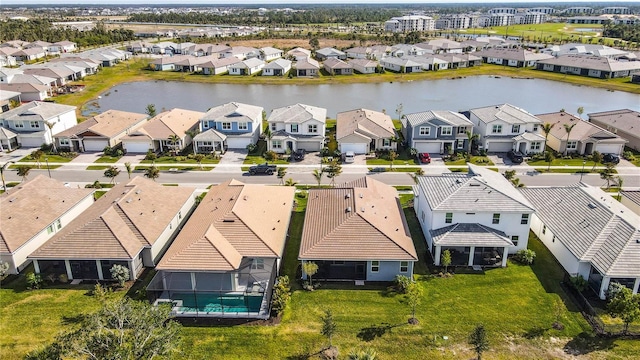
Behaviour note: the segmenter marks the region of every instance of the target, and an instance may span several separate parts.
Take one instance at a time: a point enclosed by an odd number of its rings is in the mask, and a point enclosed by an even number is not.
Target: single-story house
[[[346,60],[347,57],[345,53],[341,51],[334,48],[327,47],[315,51],[315,58],[320,61],[324,61],[331,58],[343,60]]]
[[[68,279],[103,280],[113,279],[109,270],[116,264],[129,268],[130,279],[134,281],[145,267],[154,267],[168,247],[171,241],[190,213],[195,203],[195,189],[187,187],[166,187],[151,180],[136,176],[131,180],[118,184],[95,202],[31,254],[28,258],[34,261],[35,272],[41,274],[66,275]]]
[[[588,114],[589,120],[592,123],[617,135],[626,140],[629,147],[636,150],[640,150],[640,127],[640,112],[636,110],[624,109],[609,111]]]
[[[353,68],[351,64],[337,58],[331,57],[325,60],[323,64],[325,71],[332,75],[353,75]]]
[[[18,61],[31,61],[46,57],[46,52],[44,48],[40,47],[33,47],[31,48],[25,48],[16,52],[12,54]]]
[[[93,203],[93,189],[65,187],[63,183],[39,174],[33,179],[12,188],[0,196],[0,206],[3,210],[0,225],[0,261],[9,264],[8,274],[17,274],[29,264],[27,257],[35,250],[67,225]]]
[[[406,73],[421,72],[423,69],[423,65],[417,62],[412,60],[394,57],[387,57],[380,60],[380,65],[386,70],[392,71],[400,73]]]
[[[355,154],[365,154],[380,149],[397,150],[397,143],[391,140],[396,139],[396,132],[391,118],[384,113],[366,109],[357,109],[343,112],[337,114],[336,137],[340,151],[344,153],[352,150]]]
[[[56,79],[56,86],[60,87],[65,85],[69,79],[74,73],[70,69],[55,67],[50,68],[24,68],[24,74],[31,74],[48,77]]]
[[[126,136],[122,138],[122,147],[128,153],[145,153],[149,150],[156,152],[166,152],[171,151],[180,152],[192,142],[192,138],[186,133],[198,129],[200,119],[205,113],[194,111],[175,108],[171,110],[160,113]],[[177,143],[173,143],[172,136],[176,136],[179,139]]]
[[[176,63],[186,59],[190,58],[190,56],[183,55],[181,56],[165,56],[158,58],[154,60],[149,63],[149,67],[153,70],[158,71],[170,71],[177,70]]]
[[[202,68],[203,74],[208,75],[216,75],[225,73],[229,71],[228,66],[236,64],[242,61],[235,57],[231,57],[225,58],[214,59],[198,65]]]
[[[355,71],[361,74],[371,74],[376,73],[377,69],[379,65],[377,61],[373,60],[365,59],[359,59],[355,59],[349,60],[349,62]]]
[[[9,111],[10,107],[12,101],[16,101],[19,103],[21,102],[20,95],[22,95],[18,92],[4,90],[0,90],[0,113],[4,112]]]
[[[483,61],[487,63],[515,67],[529,67],[536,66],[537,62],[553,58],[553,56],[547,54],[535,53],[522,48],[490,48],[474,53],[475,56],[482,57]]]
[[[127,112],[116,110],[108,110],[108,111],[90,118],[75,126],[54,135],[54,138],[59,149],[78,152],[91,151],[98,152],[102,151],[106,146],[114,147],[120,144],[123,137],[132,133],[146,122],[148,118],[148,114],[143,114]]]
[[[175,71],[188,72],[197,72],[202,70],[200,65],[206,63],[212,59],[207,57],[198,57],[189,56],[179,61],[175,62],[174,67],[175,65]]]
[[[309,58],[311,58],[311,51],[300,47],[296,47],[296,48],[290,50],[286,53],[286,57],[291,59],[295,61],[300,61]]]
[[[296,72],[296,76],[318,76],[319,74],[320,67],[319,63],[315,60],[310,58],[305,58],[296,61],[295,65]]]
[[[520,192],[535,206],[536,212],[531,221],[531,229],[551,252],[569,275],[580,276],[588,281],[589,287],[604,301],[611,282],[616,282],[628,287],[636,294],[640,286],[640,217],[598,187],[584,185],[579,186],[521,188]]]
[[[10,84],[4,83],[0,83],[0,91],[7,91],[20,92],[22,101],[42,101],[50,97],[49,92],[51,88],[44,85],[25,83],[14,83]]]
[[[620,202],[628,208],[640,216],[640,190],[624,190],[620,192]]]
[[[293,63],[289,60],[279,58],[271,62],[270,62],[263,67],[262,76],[284,76],[290,71]]]
[[[266,63],[258,58],[250,58],[234,64],[228,66],[229,75],[252,75],[257,73],[262,70]]]
[[[620,137],[596,125],[565,112],[564,111],[552,113],[535,115],[544,123],[553,124],[547,140],[547,146],[560,153],[577,153],[581,155],[589,155],[596,151],[602,154],[613,154],[620,155],[623,151],[626,141]],[[568,139],[565,125],[572,127]]]
[[[156,304],[171,302],[174,315],[188,317],[268,318],[270,314],[270,303],[273,286],[281,264],[293,206],[295,189],[291,187],[245,184],[233,180],[211,187],[156,267],[157,273],[146,289],[156,298]]]
[[[620,61],[609,58],[593,56],[575,55],[562,55],[562,56],[538,61],[536,68],[538,70],[600,78],[613,78],[628,77],[640,73],[640,61]]]
[[[260,51],[260,59],[266,62],[269,62],[283,57],[284,51],[276,48],[270,47],[264,47],[259,49]]]
[[[331,188],[309,190],[308,200],[298,258],[302,263],[311,262],[318,264],[318,271],[312,278],[324,280],[393,281],[398,274],[412,278],[414,264],[418,258],[396,189],[369,177],[364,177],[357,180]],[[303,271],[303,279],[307,278]]]

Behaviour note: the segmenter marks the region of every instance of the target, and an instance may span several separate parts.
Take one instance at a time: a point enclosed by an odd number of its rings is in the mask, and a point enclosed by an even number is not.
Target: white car
[[[347,163],[353,163],[355,160],[355,153],[351,151],[349,151],[344,154],[344,162]]]

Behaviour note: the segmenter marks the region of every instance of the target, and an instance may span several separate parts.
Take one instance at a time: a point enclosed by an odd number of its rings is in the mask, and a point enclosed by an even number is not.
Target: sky
[[[376,3],[381,4],[426,3],[430,4],[445,3],[553,3],[557,4],[568,2],[585,4],[587,7],[591,2],[580,0],[521,0],[501,1],[491,0],[487,1],[477,0],[456,0],[452,1],[440,0],[113,0],[107,1],[93,0],[0,0],[0,5],[26,5],[43,4],[50,5],[61,4],[65,5],[96,4],[96,5],[105,4],[113,5],[124,4],[132,5],[139,4],[151,4],[155,5],[168,4],[204,4],[221,5],[272,4],[284,3],[285,4],[328,4],[332,3],[341,4],[367,4]],[[620,3],[620,0],[598,0],[597,3],[612,2]]]

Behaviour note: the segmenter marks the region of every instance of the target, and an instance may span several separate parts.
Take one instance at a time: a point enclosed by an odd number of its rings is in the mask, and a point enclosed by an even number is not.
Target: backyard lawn
[[[591,359],[634,359],[640,349],[638,341],[592,339],[590,328],[572,303],[567,303],[559,285],[564,273],[542,244],[533,236],[529,246],[539,254],[533,266],[522,266],[510,262],[507,268],[478,272],[462,271],[450,278],[433,277],[425,260],[426,250],[417,220],[410,205],[411,194],[400,197],[421,259],[415,269],[419,286],[423,289],[423,297],[416,313],[419,325],[406,324],[412,312],[403,297],[383,286],[371,284],[357,288],[351,283],[323,284],[313,292],[301,290],[295,282],[298,265],[297,259],[307,196],[303,191],[296,198],[297,205],[291,221],[289,241],[286,246],[282,269],[295,283],[292,298],[279,324],[268,326],[208,326],[200,322],[183,328],[180,358],[203,359],[302,359],[326,346],[327,341],[320,333],[320,317],[325,309],[332,309],[337,327],[333,342],[343,356],[354,349],[371,348],[376,350],[380,359],[469,359],[474,357],[467,343],[467,336],[476,324],[483,323],[488,331],[491,350],[485,354],[487,359],[534,359],[573,358],[573,354],[589,354]],[[20,359],[30,350],[52,341],[57,332],[74,325],[79,315],[97,309],[97,302],[88,294],[89,286],[63,286],[53,289],[26,291],[21,277],[0,289],[0,333],[0,359]],[[564,330],[556,330],[550,327],[557,319],[565,326]]]

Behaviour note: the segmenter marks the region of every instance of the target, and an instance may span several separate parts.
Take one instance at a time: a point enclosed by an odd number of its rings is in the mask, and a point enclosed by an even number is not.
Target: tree
[[[54,154],[57,153],[57,149],[56,147],[55,140],[53,137],[53,128],[55,125],[55,123],[48,121],[44,121],[45,124],[49,130],[50,135],[52,142],[52,151]]]
[[[570,134],[573,128],[576,124],[575,123],[570,125],[568,124],[563,124],[565,130],[567,134],[567,141],[565,146],[565,150],[564,154],[567,155],[568,151],[569,140]]]
[[[619,190],[618,191],[618,201],[622,200],[621,199],[622,194],[621,193],[624,182],[624,180],[621,176],[617,176],[616,179],[617,185]]]
[[[308,276],[309,280],[309,286],[312,290],[313,289],[312,278],[312,276],[316,274],[318,270],[318,266],[315,262],[305,261],[303,264],[302,269],[303,267],[303,272]]]
[[[44,151],[43,151],[39,149],[33,151],[30,156],[36,163],[38,168],[42,167],[41,166],[41,159],[44,154]]]
[[[118,286],[123,287],[125,283],[130,277],[130,273],[128,268],[124,266],[118,264],[114,264],[110,269],[110,272],[113,279],[118,281]]]
[[[155,160],[157,159],[157,155],[152,149],[148,150],[145,156],[145,160],[149,160],[152,161],[152,164],[155,164]]]
[[[423,294],[422,288],[419,284],[415,282],[411,282],[407,287],[405,297],[406,295],[407,303],[411,308],[412,312],[412,317],[407,321],[411,324],[416,324],[419,322],[415,316],[416,308],[420,305]]]
[[[477,355],[477,359],[481,360],[482,353],[489,349],[489,344],[486,332],[484,325],[480,324],[475,327],[475,328],[469,336],[468,342],[472,345]]]
[[[286,186],[294,186],[298,183],[296,182],[291,178],[290,178],[286,179],[286,180],[284,184]]]
[[[393,164],[395,160],[398,156],[398,155],[395,151],[391,150],[393,151],[389,151],[388,158],[389,156],[390,164],[390,169],[393,169]]]
[[[205,158],[205,155],[203,154],[196,154],[195,153],[194,158],[198,164],[200,169],[202,169],[202,162]]]
[[[550,170],[551,163],[555,160],[555,158],[554,154],[550,151],[546,151],[544,155],[544,158],[547,163],[548,161],[548,166],[547,171],[551,171]]]
[[[279,180],[280,178],[280,184],[283,185],[284,185],[284,178],[286,174],[287,170],[286,168],[282,167],[278,167],[277,169],[277,173],[276,175]]]
[[[591,155],[591,158],[594,163],[592,169],[593,172],[598,163],[602,163],[603,159],[603,155],[599,152],[597,151],[593,151]]]
[[[329,342],[329,348],[333,347],[332,342],[332,338],[336,331],[337,326],[333,318],[332,312],[330,309],[326,309],[323,316],[321,318],[322,323],[321,334],[327,338]]]
[[[272,310],[277,316],[281,314],[284,310],[291,297],[290,288],[289,276],[285,275],[277,277],[275,282],[274,287],[271,303],[272,303]]]
[[[145,170],[145,177],[146,177],[153,180],[154,182],[159,177],[160,173],[159,169],[157,167],[153,166],[149,167]]]
[[[104,171],[104,176],[108,178],[110,178],[110,183],[115,183],[115,178],[119,175],[120,171],[116,166],[111,166],[111,167]]]
[[[168,140],[171,146],[171,152],[175,155],[177,155],[178,151],[177,150],[179,146],[180,141],[181,141],[180,137],[174,134],[173,134],[168,137]]]
[[[610,187],[610,181],[613,179],[615,170],[614,167],[615,165],[612,163],[608,163],[605,165],[605,169],[604,169],[600,171],[600,175],[601,179],[605,180],[607,185],[607,189],[611,188]]]
[[[607,310],[610,315],[615,318],[620,318],[624,323],[623,333],[628,333],[628,328],[630,323],[640,319],[640,295],[633,295],[632,290],[621,284],[614,282],[610,284],[609,291],[609,302],[607,305]]]
[[[578,107],[577,112],[580,118],[582,119],[582,114],[584,113],[584,109],[581,105],[581,107]]]
[[[313,51],[317,50],[318,49],[320,45],[319,41],[317,37],[314,37],[309,40],[309,44]]]
[[[335,178],[339,176],[342,172],[342,168],[337,159],[334,158],[331,162],[325,169],[324,171],[327,173],[327,177],[331,179],[331,185],[335,186]]]
[[[451,256],[451,252],[447,249],[443,251],[441,259],[441,265],[445,267],[445,273],[449,272],[448,271],[448,266],[451,265],[452,260]]]
[[[32,166],[24,165],[19,165],[16,167],[17,175],[22,177],[22,181],[26,181],[30,171],[33,167]]]
[[[472,152],[472,144],[474,140],[476,141],[479,139],[480,135],[478,134],[474,134],[470,131],[466,131],[465,133],[467,137],[468,143],[468,150],[469,156]]]
[[[548,137],[550,133],[555,125],[555,123],[551,124],[552,123],[544,123],[542,126],[542,130],[545,135],[545,144],[547,143]]]
[[[404,104],[400,103],[396,106],[396,110],[395,111],[398,116],[399,121],[400,120],[402,116],[403,112],[403,105]]]
[[[322,178],[324,173],[323,170],[314,169],[313,173],[312,173],[318,184],[318,189],[321,185]]]
[[[370,348],[368,348],[364,350],[353,350],[349,353],[348,358],[348,360],[375,360],[377,357],[377,352]]]
[[[128,175],[128,178],[131,179],[132,169],[132,164],[129,162],[125,162],[124,165]]]
[[[155,104],[148,104],[145,109],[145,113],[151,117],[152,117],[156,116],[157,112],[156,109]]]

